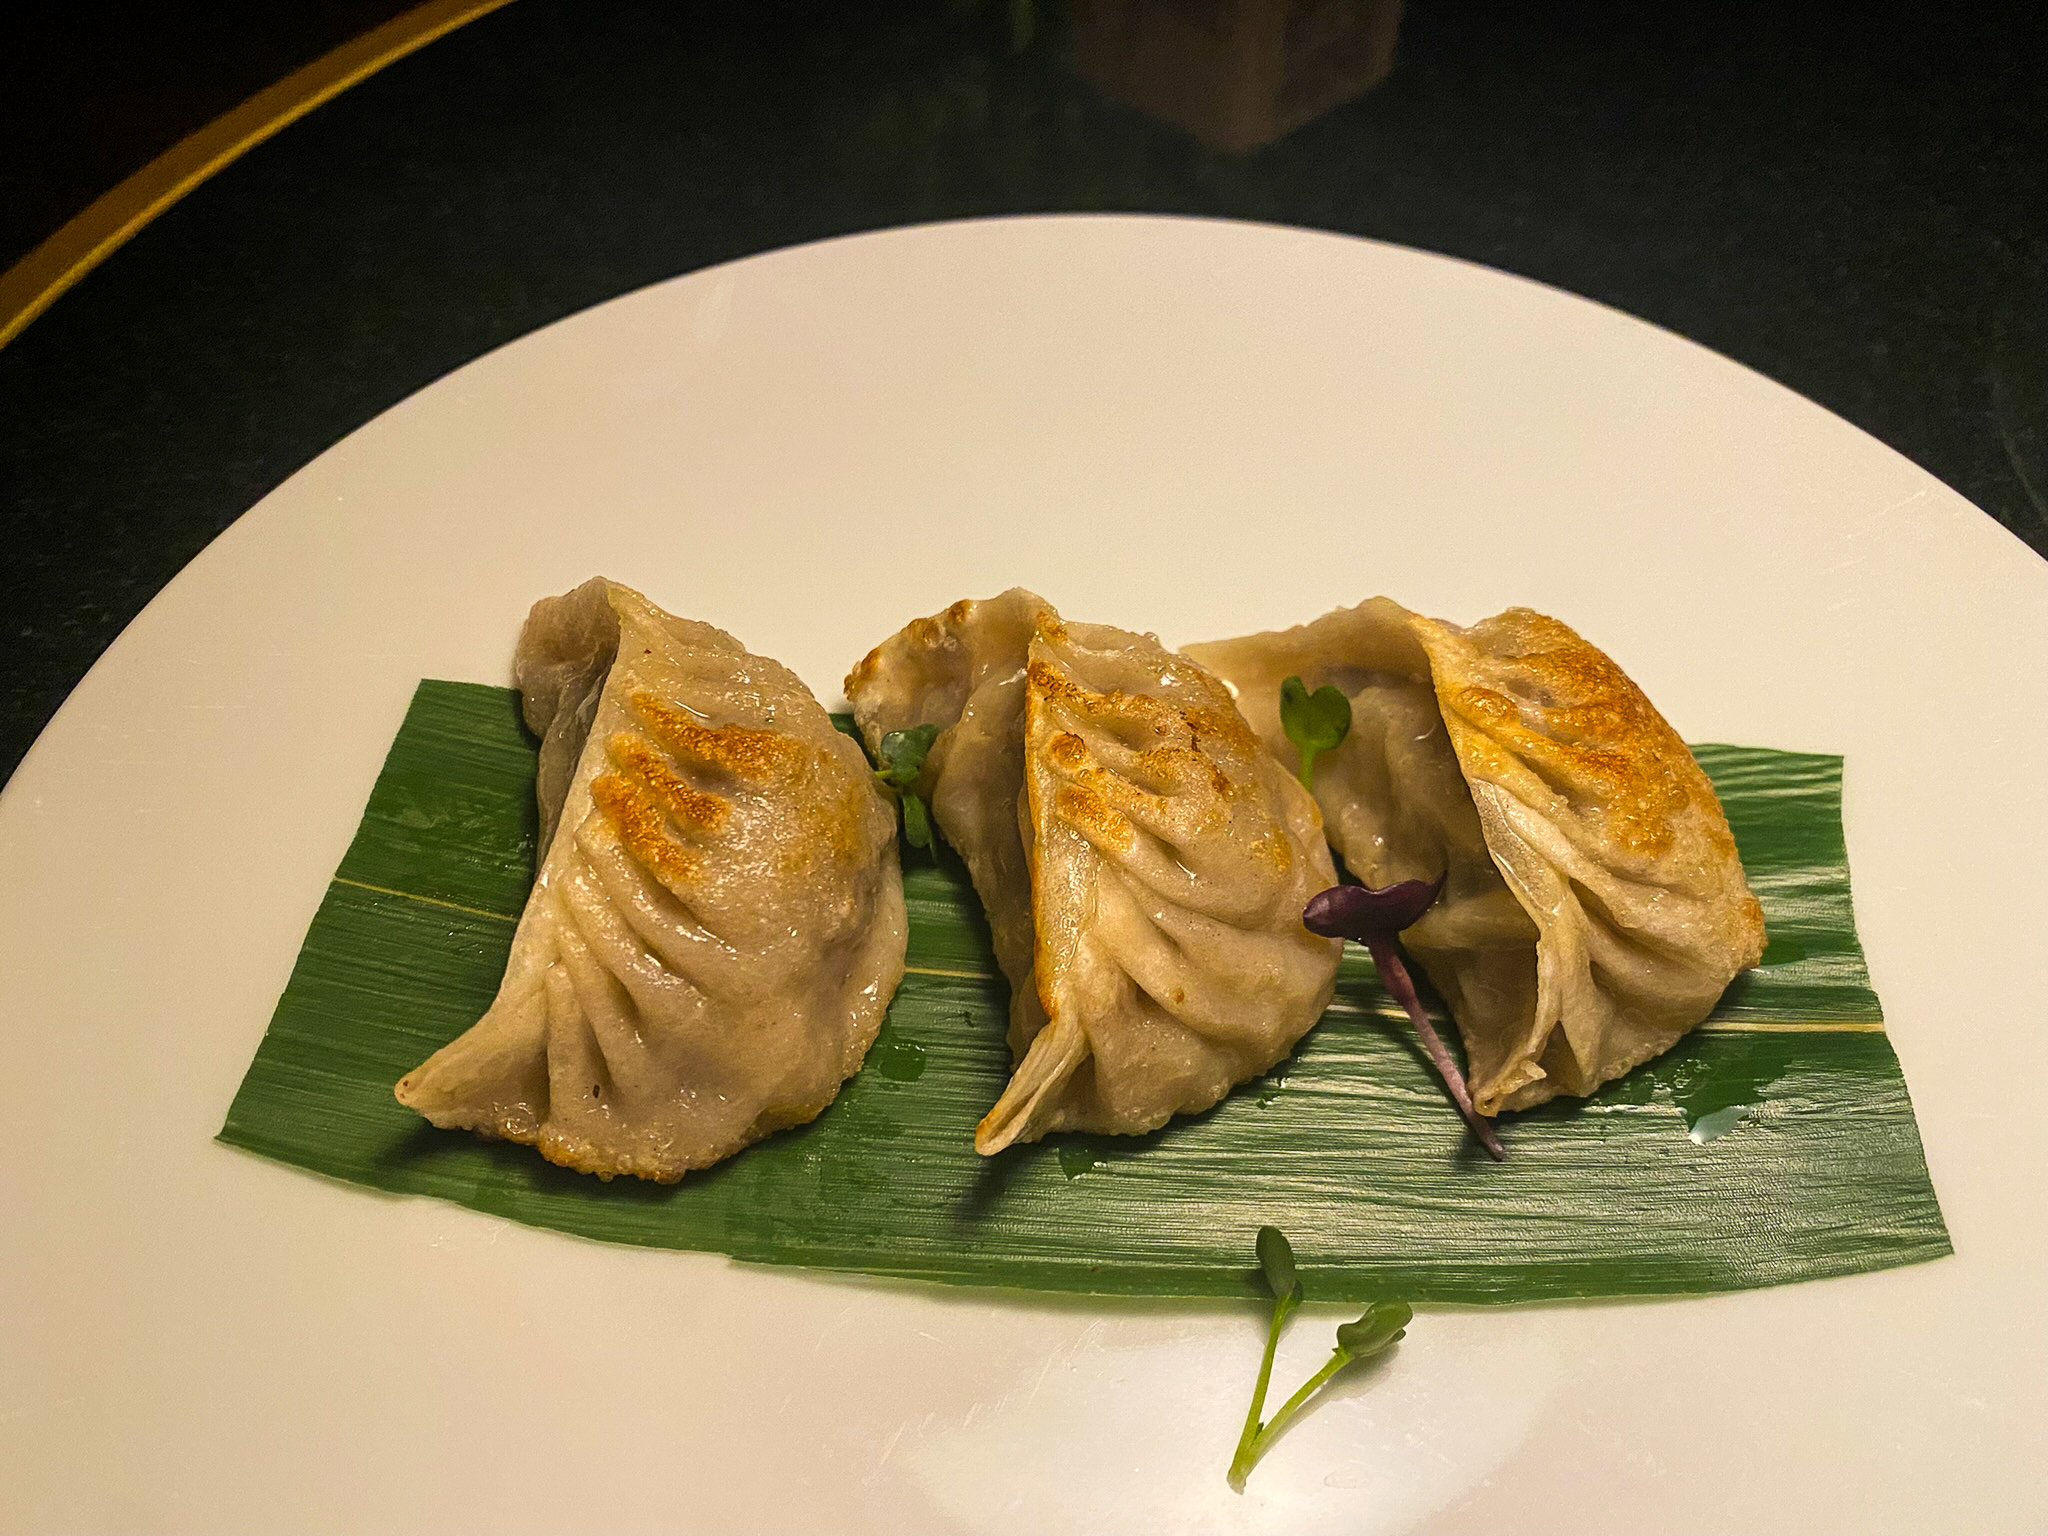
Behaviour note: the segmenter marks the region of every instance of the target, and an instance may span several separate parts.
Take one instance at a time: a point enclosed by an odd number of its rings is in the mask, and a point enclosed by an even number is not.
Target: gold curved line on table
[[[1709,1021],[1697,1027],[1701,1033],[1885,1033],[1886,1025],[1880,1020],[1817,1020],[1731,1020]],[[333,884],[459,912],[508,924],[517,924],[518,916],[467,906],[419,894],[338,876],[332,877]],[[906,965],[905,974],[954,979],[993,982],[1001,979],[998,975],[962,970]],[[1397,1009],[1367,1010],[1348,1003],[1336,1003],[1327,1011],[1344,1015],[1372,1014],[1393,1019],[1405,1017]]]
[[[321,56],[185,138],[94,201],[0,277],[0,348],[9,343],[63,294],[166,209],[243,154],[355,84],[444,35],[506,4],[511,0],[429,0]]]

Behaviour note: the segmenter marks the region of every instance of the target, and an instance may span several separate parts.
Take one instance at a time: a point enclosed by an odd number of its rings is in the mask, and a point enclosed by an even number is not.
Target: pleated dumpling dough
[[[1336,848],[1356,877],[1374,886],[1447,874],[1444,896],[1402,939],[1448,1002],[1466,1044],[1473,1100],[1483,1115],[1529,1107],[1561,1094],[1584,1095],[1667,1049],[1709,1013],[1731,980],[1761,957],[1765,926],[1713,787],[1684,744],[1632,681],[1607,657],[1558,620],[1515,608],[1467,629],[1419,616],[1382,597],[1294,629],[1186,648],[1187,653],[1230,683],[1247,718],[1286,766],[1298,763],[1278,717],[1282,681],[1298,675],[1310,690],[1330,683],[1350,697],[1354,723],[1343,744],[1317,758],[1313,785]]]
[[[869,655],[846,682],[857,720],[872,746],[890,731],[941,725],[919,784],[947,841],[963,855],[989,918],[998,960],[1012,986],[1010,1045],[1018,1066],[1002,1097],[977,1128],[976,1148],[985,1154],[1062,1129],[1135,1134],[1214,1104],[1233,1086],[1280,1061],[1329,1004],[1341,945],[1309,934],[1300,921],[1307,898],[1335,881],[1316,806],[1264,751],[1217,680],[1145,635],[1064,622],[1042,598],[1018,589],[986,602],[965,601],[911,625]]]
[[[535,606],[522,633],[514,665],[528,725],[543,738],[538,781],[544,855],[496,1000],[478,1023],[397,1084],[397,1098],[436,1124],[535,1145],[550,1161],[586,1172],[671,1182],[779,1129],[812,1120],[862,1062],[902,976],[907,932],[893,816],[860,752],[795,675],[711,626],[669,616],[633,590],[599,579]]]

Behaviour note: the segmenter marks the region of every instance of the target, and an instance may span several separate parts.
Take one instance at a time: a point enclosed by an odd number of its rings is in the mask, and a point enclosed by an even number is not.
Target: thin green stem
[[[1352,1362],[1355,1356],[1339,1345],[1333,1352],[1330,1360],[1286,1401],[1259,1433],[1252,1457],[1253,1464],[1274,1441],[1285,1426],[1321,1387]]]
[[[1230,1478],[1233,1487],[1241,1493],[1249,1473],[1275,1442],[1286,1426],[1327,1382],[1358,1358],[1340,1345],[1333,1352],[1331,1359],[1283,1404],[1270,1421],[1256,1427],[1249,1421],[1231,1467]],[[1265,1377],[1262,1373],[1259,1398],[1255,1401],[1254,1417],[1263,1400]]]
[[[1255,1385],[1244,1428],[1229,1471],[1229,1481],[1237,1491],[1242,1492],[1245,1479],[1260,1454],[1257,1447],[1262,1427],[1261,1416],[1268,1391],[1279,1339],[1286,1320],[1299,1303],[1299,1290],[1276,1301],[1269,1327],[1262,1363]]]

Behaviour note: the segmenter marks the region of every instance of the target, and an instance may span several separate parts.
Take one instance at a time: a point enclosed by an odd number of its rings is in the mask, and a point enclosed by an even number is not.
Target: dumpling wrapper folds
[[[1583,1096],[1667,1049],[1708,1015],[1732,979],[1761,958],[1765,927],[1713,786],[1678,735],[1616,664],[1561,622],[1519,607],[1464,629],[1376,598],[1294,629],[1187,647],[1185,652],[1228,682],[1248,720],[1285,766],[1299,763],[1278,715],[1282,681],[1297,675],[1310,690],[1332,684],[1350,698],[1353,724],[1344,742],[1317,758],[1313,786],[1335,846],[1354,876],[1372,886],[1447,876],[1440,901],[1401,937],[1453,1011],[1467,1050],[1472,1097],[1482,1114],[1527,1108],[1562,1094]]]
[[[908,626],[865,658],[845,686],[870,747],[892,731],[940,725],[918,786],[948,843],[963,856],[989,919],[998,962],[1011,984],[1012,1080],[975,1133],[982,1154],[1063,1129],[1134,1135],[1214,1104],[1232,1087],[1281,1061],[1329,1004],[1342,945],[1310,934],[1300,920],[1307,898],[1335,881],[1316,805],[1262,748],[1219,681],[1151,638],[1108,627],[1065,623],[1045,600],[1018,588],[986,601],[965,601]]]
[[[542,738],[537,784],[543,855],[496,1000],[478,1023],[399,1082],[396,1097],[435,1124],[533,1145],[552,1162],[585,1172],[671,1182],[779,1129],[814,1119],[861,1064],[903,974],[907,930],[892,812],[860,752],[795,675],[712,626],[671,616],[631,589],[599,579],[535,605],[519,640],[514,668],[528,725]]]

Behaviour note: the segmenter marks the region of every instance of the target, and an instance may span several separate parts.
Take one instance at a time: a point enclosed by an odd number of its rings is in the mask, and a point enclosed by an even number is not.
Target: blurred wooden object
[[[1074,68],[1105,94],[1182,127],[1213,146],[1240,152],[1264,145],[1378,83],[1390,70],[1403,0],[1068,0]]]

